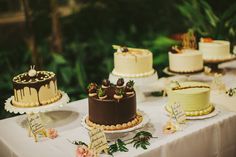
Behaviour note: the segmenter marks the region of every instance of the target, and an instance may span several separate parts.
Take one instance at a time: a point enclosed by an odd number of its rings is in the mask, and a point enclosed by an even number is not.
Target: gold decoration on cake
[[[96,128],[101,128],[106,131],[121,130],[133,127],[141,123],[143,119],[143,116],[139,113],[137,113],[136,118],[131,121],[126,123],[113,125],[101,125],[91,122],[88,117],[87,117],[85,121],[88,126]]]
[[[35,69],[35,65],[31,65],[30,68],[29,72],[28,70],[28,74],[31,78],[32,77],[36,76],[37,72]]]
[[[193,31],[188,31],[188,33],[183,34],[182,39],[183,39],[182,44],[184,49],[196,49],[197,48],[196,43],[196,39],[194,35]]]

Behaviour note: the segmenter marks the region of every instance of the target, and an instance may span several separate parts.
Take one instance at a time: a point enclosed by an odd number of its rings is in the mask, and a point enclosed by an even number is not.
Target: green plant
[[[206,0],[187,0],[182,2],[182,4],[177,5],[177,8],[180,12],[186,19],[185,21],[187,26],[191,28],[202,36],[205,37],[212,37],[216,39],[234,39],[236,35],[236,3],[234,3],[221,14],[219,15],[216,14],[212,7],[208,4]]]

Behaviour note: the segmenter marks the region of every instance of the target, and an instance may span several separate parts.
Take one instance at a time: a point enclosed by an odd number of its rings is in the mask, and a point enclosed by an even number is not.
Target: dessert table
[[[227,106],[232,106],[227,108],[224,103],[229,101],[227,97],[222,97],[220,102],[214,98],[218,97],[217,92],[213,92],[212,99],[213,104],[220,110],[219,114],[209,119],[194,120],[188,121],[185,125],[181,125],[181,130],[171,134],[163,134],[163,127],[169,119],[164,107],[167,101],[167,97],[148,97],[145,102],[138,103],[138,108],[146,113],[149,117],[150,121],[142,130],[148,131],[159,138],[153,138],[150,142],[151,144],[147,150],[140,149],[136,149],[131,145],[127,145],[129,152],[123,152],[115,153],[114,156],[120,156],[125,157],[138,156],[181,157],[236,157],[236,113],[231,111],[232,108],[236,108],[236,101],[231,100]],[[50,157],[54,156],[59,157],[75,157],[76,146],[69,141],[80,140],[89,143],[89,138],[87,130],[81,125],[81,118],[87,114],[88,109],[87,98],[69,103],[62,108],[46,113],[51,117],[46,126],[56,128],[59,134],[57,138],[52,140],[45,138],[40,139],[39,142],[35,143],[32,137],[28,137],[28,133],[26,127],[26,115],[17,116],[12,118],[5,119],[0,121],[0,157]],[[235,75],[235,71],[231,70],[222,78],[226,85],[236,87]],[[134,135],[134,132],[131,132],[122,138],[125,140]],[[109,156],[104,154],[100,156]]]

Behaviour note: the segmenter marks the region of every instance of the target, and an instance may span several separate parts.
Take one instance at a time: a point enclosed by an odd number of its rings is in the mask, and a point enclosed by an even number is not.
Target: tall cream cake
[[[196,49],[196,40],[194,35],[190,32],[183,35],[183,40],[182,45],[184,46],[180,48],[176,46],[174,46],[172,47],[168,54],[169,58],[169,70],[173,72],[182,73],[198,72],[203,70],[203,58],[202,53],[197,50]]]
[[[219,40],[213,40],[210,38],[202,38],[200,42],[199,43],[199,51],[203,53],[203,58],[207,60],[214,60],[223,59],[227,59],[232,57],[230,53],[230,43],[229,41]]]
[[[113,48],[117,50],[114,54],[114,68],[112,72],[115,75],[123,77],[143,77],[151,75],[155,72],[153,68],[153,58],[152,54],[149,50],[143,49],[130,48],[117,46],[114,45]]]
[[[172,83],[169,88],[167,92],[168,94],[168,100],[166,108],[169,112],[172,112],[171,106],[175,103],[179,103],[181,105],[188,116],[198,116],[208,114],[213,111],[214,107],[213,106],[210,102],[210,89],[209,85],[199,82],[183,82],[181,83]]]
[[[13,82],[14,96],[12,103],[14,106],[21,107],[35,107],[49,104],[54,102],[61,98],[61,94],[57,88],[57,85],[56,76],[53,72],[45,71],[37,71],[33,69],[32,69],[28,72],[26,72],[18,75],[13,78]]]

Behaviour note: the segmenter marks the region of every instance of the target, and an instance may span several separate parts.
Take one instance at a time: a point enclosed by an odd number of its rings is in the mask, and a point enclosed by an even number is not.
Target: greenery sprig
[[[82,141],[76,141],[78,140],[72,141],[72,142],[68,140],[69,142],[73,144],[78,146],[82,146],[83,145],[88,147],[88,145]]]
[[[101,88],[99,88],[98,91],[98,96],[101,97],[105,96],[106,94],[105,95],[105,90],[104,90]]]
[[[118,139],[113,144],[109,145],[108,151],[109,155],[112,155],[117,152],[127,152],[130,150],[127,147],[128,144],[133,144],[133,148],[134,146],[137,150],[139,148],[146,149],[150,144],[150,142],[149,142],[151,138],[156,138],[158,137],[153,137],[151,133],[146,131],[141,131],[137,133],[132,138],[124,140]],[[75,145],[79,145],[81,146],[83,145],[88,147],[89,146],[85,143],[81,141],[74,141],[72,142],[68,140],[71,143]]]
[[[108,153],[111,155],[116,152],[120,151],[121,152],[128,152],[128,148],[126,147],[126,143],[120,139],[118,139],[115,143],[109,146]]]
[[[133,143],[134,143],[133,145],[136,149],[140,147],[144,149],[147,149],[147,146],[151,144],[150,143],[149,140],[153,137],[151,133],[144,131],[140,131],[142,132],[138,132],[133,138],[132,144]]]
[[[123,140],[119,139],[113,144],[109,146],[109,154],[112,155],[113,155],[113,153],[121,151],[119,152],[128,152],[128,148],[125,146],[128,144],[133,144],[133,148],[134,147],[137,149],[141,147],[143,149],[147,149],[147,146],[151,145],[150,144],[150,142],[149,142],[151,138],[156,138],[158,137],[153,137],[151,133],[146,131],[141,131],[137,133],[136,133],[134,137],[133,138],[122,141]]]

